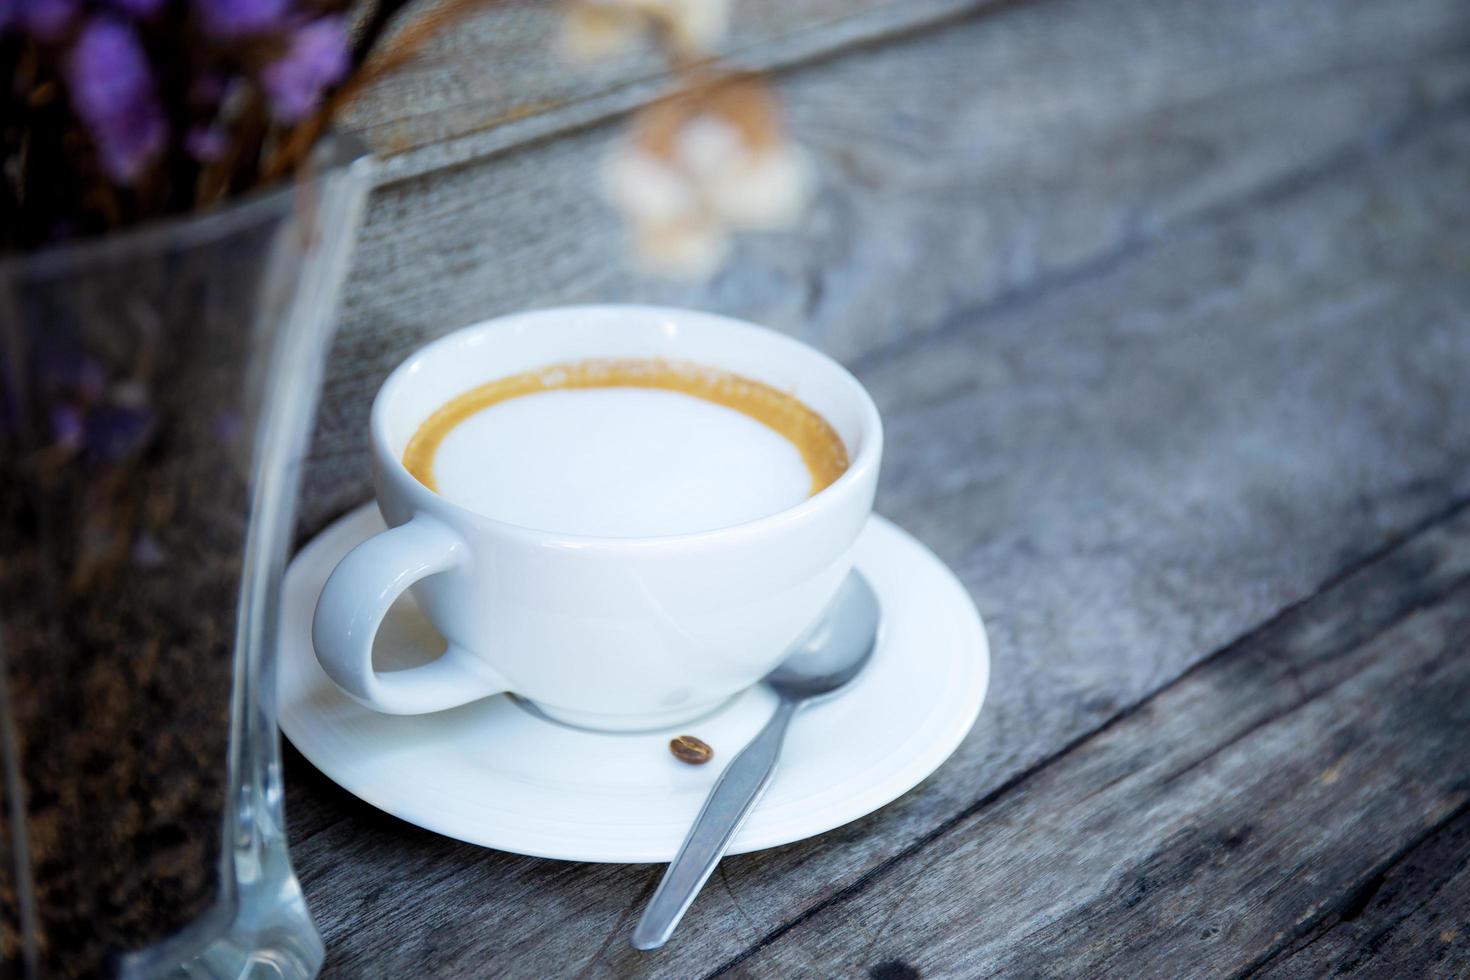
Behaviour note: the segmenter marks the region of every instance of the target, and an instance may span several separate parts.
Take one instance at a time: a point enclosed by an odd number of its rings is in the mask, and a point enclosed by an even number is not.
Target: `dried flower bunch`
[[[788,137],[775,96],[759,76],[724,70],[707,53],[723,36],[729,20],[728,0],[576,0],[568,10],[561,48],[573,59],[607,57],[646,35],[660,43],[681,80],[676,92],[638,114],[627,136],[608,159],[604,175],[608,196],[629,222],[639,257],[651,271],[701,279],[718,267],[727,253],[732,232],[786,228],[800,215],[812,188],[812,169],[805,155]]]
[[[26,249],[107,231],[166,214],[198,210],[294,170],[326,128],[339,99],[406,59],[424,32],[405,31],[379,50],[385,26],[405,0],[378,0],[376,7],[353,9],[353,0],[0,0],[0,70],[11,82],[0,103],[0,251]],[[468,7],[468,2],[449,0],[452,11]]]
[[[0,254],[91,235],[167,214],[198,210],[295,171],[344,105],[370,82],[406,62],[422,43],[478,0],[444,0],[389,36],[385,29],[407,0],[150,0],[0,0],[0,67],[12,81],[0,104]],[[709,273],[725,254],[730,231],[776,227],[796,217],[810,183],[805,159],[786,139],[775,99],[758,78],[721,69],[708,54],[727,29],[728,0],[575,0],[565,10],[562,49],[577,60],[608,56],[645,37],[657,42],[680,78],[676,93],[641,113],[605,170],[609,197],[628,219],[646,264],[662,271],[695,276]]]

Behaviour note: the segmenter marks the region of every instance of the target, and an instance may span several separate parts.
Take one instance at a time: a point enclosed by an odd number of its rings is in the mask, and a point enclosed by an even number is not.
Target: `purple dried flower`
[[[44,41],[55,41],[61,39],[79,12],[80,0],[18,0],[18,6],[22,10],[26,28],[35,36]]]
[[[68,58],[67,72],[71,101],[79,117],[86,123],[108,174],[121,184],[134,183],[164,148],[167,137],[167,126],[156,96],[145,53],[131,27],[108,16],[98,16],[88,21]]]
[[[84,442],[88,458],[94,463],[114,463],[127,459],[144,447],[153,429],[153,414],[146,409],[109,404],[93,410],[86,416]]]
[[[281,25],[290,11],[291,0],[194,0],[194,4],[207,31],[216,37],[230,38],[254,35],[268,31]]]
[[[165,6],[168,0],[109,0],[111,7],[137,18],[147,18],[153,16]]]
[[[261,83],[270,101],[272,113],[278,121],[290,123],[299,120],[316,107],[326,89],[345,77],[350,65],[345,21],[342,17],[328,16],[308,23],[295,33],[284,56],[266,66],[261,73]]]
[[[185,135],[185,149],[197,162],[210,163],[217,161],[223,157],[228,148],[227,134],[222,128],[212,125],[194,125]]]
[[[73,450],[81,444],[84,427],[83,415],[75,406],[63,403],[53,407],[51,411],[51,423],[53,442]]]

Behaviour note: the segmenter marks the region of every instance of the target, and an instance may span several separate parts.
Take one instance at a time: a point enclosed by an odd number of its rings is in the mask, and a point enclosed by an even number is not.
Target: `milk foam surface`
[[[564,533],[606,536],[655,536],[717,529],[770,515],[800,502],[810,494],[813,478],[794,443],[744,413],[679,392],[637,387],[545,391],[499,402],[465,419],[444,437],[432,464],[438,492],[454,503],[495,519],[527,527]]]

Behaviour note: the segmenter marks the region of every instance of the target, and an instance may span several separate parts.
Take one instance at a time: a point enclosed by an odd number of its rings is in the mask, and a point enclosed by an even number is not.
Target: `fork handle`
[[[632,935],[632,945],[639,950],[656,949],[665,943],[721,859],[735,835],[770,782],[777,763],[787,727],[800,702],[783,698],[768,723],[719,776],[674,860],[667,869]]]

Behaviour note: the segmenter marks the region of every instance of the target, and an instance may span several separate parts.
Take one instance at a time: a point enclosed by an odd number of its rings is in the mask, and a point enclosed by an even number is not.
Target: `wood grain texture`
[[[1470,509],[1446,526],[1406,546],[1240,642],[994,801],[982,801],[883,873],[868,877],[734,966],[727,976],[857,976],[879,963],[904,963],[924,977],[1233,976],[1253,970],[1279,947],[1329,916],[1351,916],[1364,891],[1428,834],[1452,831],[1470,803],[1470,777],[1461,764],[1470,712]],[[1421,948],[1400,975],[1420,976]]]
[[[428,43],[418,59],[379,82],[352,106],[343,123],[384,157],[379,180],[391,182],[458,165],[614,117],[658,97],[672,84],[663,56],[646,44],[608,61],[590,65],[570,65],[558,55],[559,6],[551,3],[508,3],[492,0]],[[732,6],[731,31],[717,52],[732,65],[754,70],[773,70],[924,27],[990,4],[993,0],[741,0]],[[413,5],[397,22],[399,26],[436,5],[432,0]]]
[[[1343,976],[1464,977],[1470,970],[1470,806],[1463,806],[1380,873],[1368,879],[1318,925],[1255,971],[1257,976],[1280,978]]]
[[[601,127],[385,189],[375,195],[349,287],[315,438],[303,509],[308,532],[367,497],[366,417],[372,396],[391,367],[424,341],[496,313],[563,302],[648,300],[724,312],[774,326],[849,360],[915,336],[965,311],[1011,302],[1088,272],[1278,187],[1373,152],[1470,88],[1470,8],[1458,0],[1416,0],[1374,5],[1305,0],[1214,0],[1174,5],[1148,0],[1058,0],[1021,6],[792,72],[781,80],[796,130],[820,159],[825,187],[799,234],[748,238],[723,274],[702,287],[643,280],[629,271],[621,228],[594,188],[596,166],[618,127]]]
[[[644,958],[624,946],[630,918],[655,881],[658,869],[556,864],[447,843],[352,801],[297,761],[288,784],[294,855],[330,949],[329,976],[401,976],[428,962],[443,974],[697,976],[757,949],[749,968],[768,962],[829,976],[802,951],[840,933],[857,950],[854,922],[822,907],[831,894],[902,872],[913,854],[941,855],[985,841],[975,807],[1196,664],[1470,491],[1470,201],[1462,191],[1470,154],[1470,114],[1459,104],[1424,114],[1334,164],[1178,226],[1060,284],[981,311],[961,312],[856,363],[885,416],[889,439],[878,508],[925,539],[962,577],[987,617],[995,656],[993,688],[979,726],[935,777],[879,813],[809,842],[727,860],[670,947]],[[1386,773],[1406,804],[1370,810],[1374,828],[1401,841],[1415,813],[1451,796],[1444,774]],[[1464,674],[1429,650],[1458,622],[1454,609],[1408,621],[1395,636],[1446,691],[1459,691]],[[1192,793],[1159,817],[1178,829],[1195,819],[1185,803],[1214,800],[1216,766],[1250,767],[1224,750],[1179,779]],[[1331,648],[1333,663],[1363,664],[1342,678],[1323,665],[1321,705],[1381,665],[1382,648],[1348,641]],[[1186,837],[1157,841],[1162,861],[1201,860]],[[1310,819],[1344,821],[1337,796],[1321,797]],[[1025,866],[1024,833],[991,860]],[[922,920],[940,928],[953,901],[934,898]],[[1170,751],[1211,747],[1197,724]],[[1283,716],[1284,729],[1306,739],[1312,726]],[[1390,725],[1398,701],[1364,717]],[[1372,743],[1386,770],[1395,742]],[[973,835],[934,836],[969,820]],[[1102,900],[1109,892],[1070,891],[1073,900]],[[1040,850],[1033,860],[1071,860]]]

